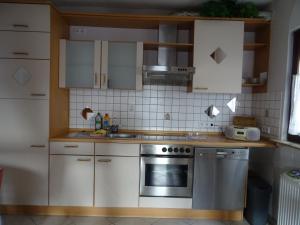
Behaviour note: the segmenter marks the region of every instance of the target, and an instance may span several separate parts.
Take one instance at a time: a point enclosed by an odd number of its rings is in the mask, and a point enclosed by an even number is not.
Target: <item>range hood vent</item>
[[[195,67],[181,67],[177,66],[176,48],[160,47],[158,49],[158,65],[150,65],[152,66],[144,65],[143,68],[144,84],[169,85],[180,85],[186,86],[192,79],[195,72]],[[177,43],[177,25],[161,24],[159,26],[159,43]]]

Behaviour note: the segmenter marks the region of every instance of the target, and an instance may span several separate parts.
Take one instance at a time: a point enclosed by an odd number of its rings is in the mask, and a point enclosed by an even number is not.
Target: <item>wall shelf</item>
[[[168,43],[150,42],[144,42],[144,50],[157,50],[159,46],[160,47],[164,47],[175,48],[178,50],[185,51],[189,51],[193,50],[193,47],[194,45],[190,43]]]
[[[262,48],[267,47],[267,44],[265,43],[248,43],[244,44],[244,50],[245,50],[249,51],[258,49]]]

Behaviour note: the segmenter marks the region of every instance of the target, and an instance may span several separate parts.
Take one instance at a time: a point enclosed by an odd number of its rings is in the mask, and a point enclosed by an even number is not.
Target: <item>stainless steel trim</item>
[[[82,159],[83,158],[78,158],[77,161],[84,162],[90,162],[92,160],[90,158]]]
[[[46,94],[40,93],[31,93],[31,96],[35,97],[39,97],[46,96]]]
[[[45,145],[30,145],[31,148],[45,148],[47,146]]]
[[[183,158],[151,157],[141,157],[140,166],[141,171],[140,176],[140,195],[143,196],[148,196],[179,197],[190,197],[192,196],[193,174],[193,158]],[[188,178],[187,187],[155,187],[145,186],[145,182],[146,164],[163,164],[184,165],[188,165],[188,174],[187,172]]]
[[[13,24],[12,26],[16,28],[29,28],[29,26],[25,24]]]
[[[78,148],[80,146],[76,145],[65,145],[64,148]]]
[[[112,159],[100,159],[98,160],[97,161],[97,162],[104,163],[108,163],[112,162]]]
[[[194,156],[194,146],[182,145],[159,145],[147,144],[143,144],[141,145],[140,154],[143,155],[157,155],[170,156],[172,155],[177,156],[181,156],[185,157],[190,156],[190,157]],[[162,151],[163,148],[170,148],[170,147],[174,149],[175,148],[182,148],[186,149],[189,148],[191,152],[187,153],[186,151],[182,152],[176,152],[178,153],[172,152],[171,153],[167,151],[165,152]]]
[[[28,56],[30,54],[27,52],[13,52],[14,55],[24,55]]]

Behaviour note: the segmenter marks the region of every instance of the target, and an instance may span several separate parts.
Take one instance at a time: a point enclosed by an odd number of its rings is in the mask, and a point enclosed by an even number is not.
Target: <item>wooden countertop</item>
[[[50,141],[63,142],[83,142],[106,143],[115,143],[138,144],[171,144],[190,145],[200,147],[224,147],[240,148],[244,147],[255,148],[266,148],[264,147],[272,148],[277,147],[275,143],[269,140],[263,139],[257,142],[243,141],[239,141],[227,139],[226,137],[219,133],[206,133],[200,134],[200,139],[189,139],[187,138],[170,140],[166,137],[172,137],[175,135],[183,135],[183,133],[174,133],[176,132],[168,133],[157,133],[153,132],[149,133],[145,132],[144,133],[138,132],[138,138],[130,138],[126,139],[101,137],[97,138],[87,137],[73,138],[75,137],[68,137],[67,134],[58,137],[50,138]],[[148,138],[152,136],[154,138]],[[166,138],[165,140],[162,138]]]

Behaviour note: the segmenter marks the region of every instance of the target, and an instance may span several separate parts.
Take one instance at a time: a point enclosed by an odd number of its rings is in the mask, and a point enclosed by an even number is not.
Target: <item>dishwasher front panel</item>
[[[199,148],[195,150],[194,173],[193,200],[193,209],[218,210],[243,210],[245,203],[245,199],[246,183],[248,171],[248,163],[249,149],[207,149]]]

